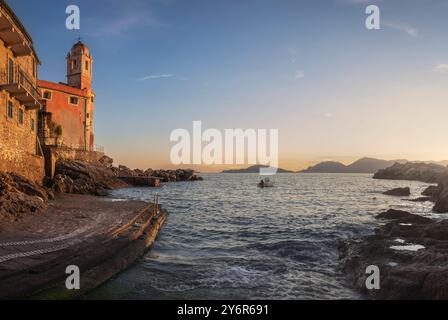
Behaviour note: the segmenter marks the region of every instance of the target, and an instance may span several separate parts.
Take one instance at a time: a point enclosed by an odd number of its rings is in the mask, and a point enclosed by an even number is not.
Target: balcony
[[[20,30],[20,24],[19,26],[15,23],[11,17],[7,15],[0,12],[0,38],[11,51],[17,56],[24,56],[32,54],[33,50],[26,35]],[[2,6],[4,6],[3,1],[2,2]],[[9,9],[5,7],[9,12]],[[13,13],[9,14],[13,16]]]
[[[15,66],[12,68],[5,69],[0,72],[0,89],[8,91],[12,96],[25,106],[27,110],[37,110],[41,108],[41,95],[36,83],[29,79],[31,79],[20,66]]]

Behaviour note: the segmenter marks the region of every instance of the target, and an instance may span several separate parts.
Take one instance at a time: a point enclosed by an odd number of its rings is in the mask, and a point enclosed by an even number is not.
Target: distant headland
[[[296,171],[279,168],[278,169],[277,173],[353,173],[374,174],[380,171],[393,166],[394,164],[419,163],[434,164],[444,166],[448,166],[448,161],[409,161],[405,159],[390,160],[386,160],[364,157],[348,165],[344,165],[342,162],[330,161],[321,162],[304,170]],[[256,165],[245,168],[239,169],[231,169],[220,172],[226,174],[245,173],[259,173],[259,168],[267,168],[267,166],[261,165]]]
[[[261,168],[268,168],[268,166],[262,165],[255,165],[250,167],[241,169],[237,169],[225,170],[220,173],[228,174],[247,173],[259,173]],[[294,171],[290,171],[285,169],[278,168],[277,171],[277,173],[295,173]]]

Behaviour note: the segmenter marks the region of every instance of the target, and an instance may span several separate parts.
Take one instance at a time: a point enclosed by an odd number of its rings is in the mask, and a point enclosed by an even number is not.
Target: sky
[[[66,80],[66,54],[79,36],[89,47],[94,58],[95,122],[95,139],[116,162],[135,168],[170,168],[170,133],[179,127],[192,131],[193,121],[200,120],[204,129],[257,128],[279,130],[280,167],[297,170],[321,161],[336,160],[346,163],[365,156],[387,159],[432,160],[448,160],[448,132],[446,123],[448,118],[448,0],[391,0],[385,1],[343,0],[300,1],[296,0],[126,0],[67,1],[63,0],[8,0],[32,36],[42,63],[39,72],[39,78],[57,82]],[[381,11],[381,30],[366,30],[366,6],[370,4],[378,5]],[[72,4],[79,5],[81,12],[81,30],[66,30],[66,7]],[[218,167],[201,167],[205,171],[222,169]]]

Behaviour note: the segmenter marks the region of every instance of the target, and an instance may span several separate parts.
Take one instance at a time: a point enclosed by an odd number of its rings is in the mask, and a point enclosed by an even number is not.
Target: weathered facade
[[[41,108],[41,96],[37,86],[39,60],[33,46],[33,41],[23,25],[14,13],[4,1],[0,0],[0,124],[0,171],[18,173],[32,180],[40,182],[44,175],[44,160],[38,137],[38,112]]]
[[[94,141],[93,122],[94,104],[95,94],[92,89],[92,66],[93,60],[90,54],[88,47],[79,41],[72,48],[67,57],[67,84],[39,80],[39,86],[42,92],[43,102],[43,114],[42,123],[48,128],[41,131],[41,135],[43,144],[51,146],[62,146],[81,150],[94,151],[95,147]]]

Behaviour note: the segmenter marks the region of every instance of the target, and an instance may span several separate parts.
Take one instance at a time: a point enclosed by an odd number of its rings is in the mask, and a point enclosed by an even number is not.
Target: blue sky
[[[79,35],[89,47],[94,57],[94,89],[97,93],[95,123],[96,139],[117,161],[133,167],[169,167],[170,132],[178,127],[191,130],[192,120],[201,120],[205,128],[278,128],[280,136],[280,163],[289,168],[297,169],[317,161],[330,159],[348,161],[365,155],[391,159],[402,158],[427,160],[448,158],[446,120],[448,116],[448,40],[448,1],[422,0],[375,1],[349,0],[308,1],[264,0],[201,0],[139,0],[53,1],[9,0],[10,4],[31,33],[41,59],[40,78],[52,81],[65,81],[65,56]],[[368,31],[365,27],[365,9],[368,4],[376,4],[381,8],[382,30]],[[70,31],[65,28],[65,7],[72,3],[81,8],[81,31]]]

